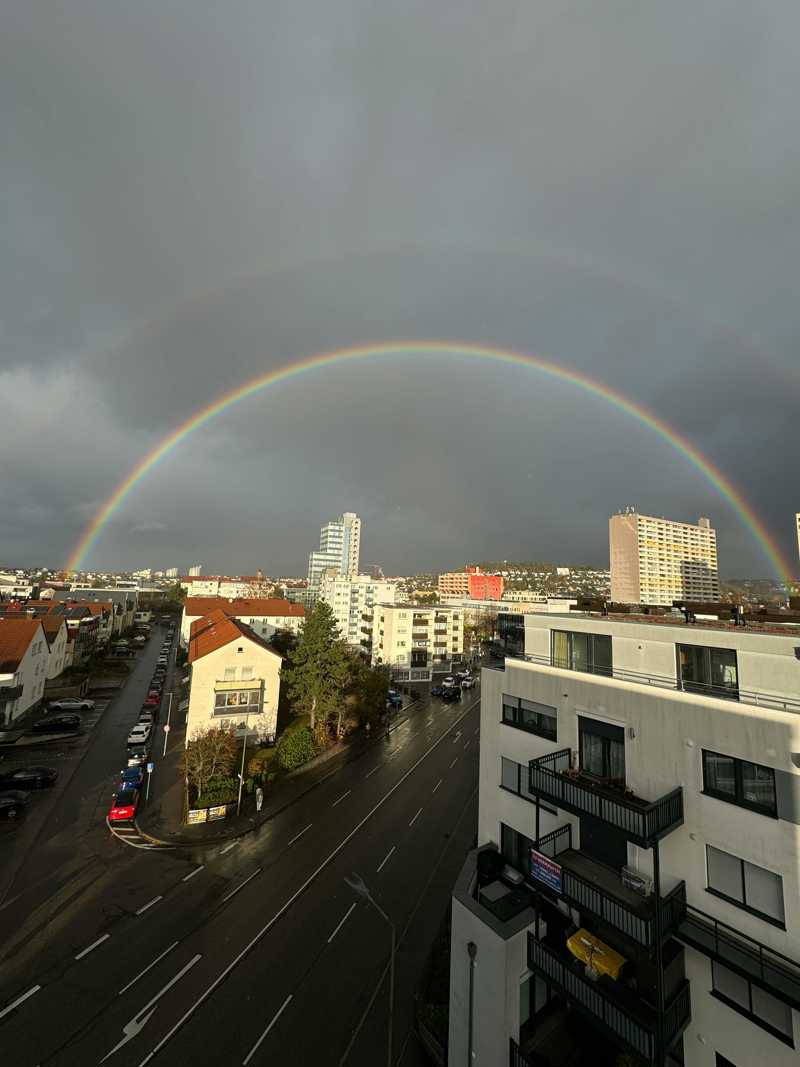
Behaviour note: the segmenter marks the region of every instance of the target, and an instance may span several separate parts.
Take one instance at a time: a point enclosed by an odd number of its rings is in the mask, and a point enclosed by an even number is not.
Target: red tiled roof
[[[39,633],[41,624],[38,619],[6,617],[0,618],[0,673],[14,673],[24,657],[31,642]]]
[[[66,625],[64,615],[50,614],[42,617],[38,620],[41,624],[48,642],[48,645],[52,647],[52,645],[62,627]]]
[[[261,617],[266,616],[291,616],[301,618],[305,616],[304,606],[278,598],[249,598],[199,597],[187,597],[184,603],[185,614],[190,617],[205,615],[216,610],[221,610],[229,616]]]
[[[228,616],[221,610],[217,609],[197,619],[191,624],[188,661],[190,663],[234,641],[244,638],[260,646],[280,659],[267,642],[257,635],[246,625]]]

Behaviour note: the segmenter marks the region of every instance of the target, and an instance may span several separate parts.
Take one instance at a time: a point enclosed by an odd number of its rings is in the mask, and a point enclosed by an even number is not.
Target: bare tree
[[[184,754],[184,771],[189,783],[197,789],[198,797],[202,794],[211,779],[218,776],[230,775],[235,764],[237,742],[233,728],[213,728],[209,729],[197,728],[190,739]]]

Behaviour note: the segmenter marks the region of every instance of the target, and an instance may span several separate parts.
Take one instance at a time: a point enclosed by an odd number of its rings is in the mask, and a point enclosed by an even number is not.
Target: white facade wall
[[[232,724],[241,733],[238,724],[245,721],[248,732],[257,732],[260,737],[275,737],[280,687],[281,657],[245,637],[241,637],[218,649],[194,661],[191,665],[191,678],[186,733],[187,744],[198,729],[203,730]],[[262,699],[260,714],[246,714],[233,708],[215,715],[215,694],[219,692],[245,691],[260,687]]]
[[[397,596],[397,587],[396,583],[374,579],[367,575],[348,576],[344,575],[323,576],[320,585],[319,597],[327,602],[332,609],[341,635],[348,644],[359,647],[363,636],[361,627],[372,626],[375,604],[394,604]],[[369,615],[370,619],[368,623],[362,619],[362,615]]]
[[[4,712],[5,725],[13,723],[42,700],[48,671],[49,647],[43,630],[40,624],[17,668],[13,673],[0,674],[0,687],[14,688],[22,684],[23,690],[20,696],[11,701],[0,701],[0,710]]]
[[[633,513],[614,515],[610,520],[611,600],[620,603],[637,603],[670,606],[674,600],[715,601],[720,599],[716,533],[707,519],[700,519],[696,525]]]
[[[446,605],[430,606],[416,606],[407,604],[381,605],[375,607],[373,619],[372,661],[400,667],[409,667],[412,663],[412,652],[425,653],[427,665],[434,663],[448,663],[452,658],[463,654],[463,610]],[[414,625],[414,619],[426,621],[423,625]]]
[[[501,823],[535,839],[535,805],[500,787],[503,757],[527,769],[530,760],[568,747],[578,752],[578,721],[581,716],[620,726],[624,732],[626,785],[639,797],[654,801],[679,786],[683,789],[684,824],[660,841],[662,894],[684,879],[688,904],[800,964],[800,662],[795,655],[798,637],[624,623],[599,618],[526,619],[526,653],[548,655],[550,627],[612,634],[613,668],[627,667],[675,677],[674,639],[737,649],[741,687],[763,685],[798,711],[784,711],[512,659],[505,661],[505,670],[482,670],[478,845],[501,844]],[[510,1039],[519,1040],[519,988],[528,973],[525,957],[526,928],[501,934],[454,898],[451,961],[450,1065],[466,1063],[468,940],[478,945],[475,1032],[477,1060],[484,1067],[506,1067]],[[685,1067],[714,1067],[717,1051],[738,1066],[785,1067],[796,1063],[800,1044],[800,1013],[791,1010],[794,1049],[713,996],[710,958],[687,945],[684,949],[685,974],[691,985],[691,1022],[684,1036]],[[708,891],[706,845],[720,850],[781,877],[785,929]],[[773,768],[779,799],[777,819],[703,793],[703,749]],[[556,708],[557,740],[551,741],[502,722],[503,692]],[[554,816],[540,808],[540,835],[570,822],[576,849],[580,843],[580,818],[563,811]],[[646,875],[653,876],[652,851],[628,843],[627,863]]]
[[[66,659],[67,655],[67,628],[65,623],[62,623],[52,644],[49,648],[47,669],[46,676],[46,680],[51,680],[59,676],[67,665]]]

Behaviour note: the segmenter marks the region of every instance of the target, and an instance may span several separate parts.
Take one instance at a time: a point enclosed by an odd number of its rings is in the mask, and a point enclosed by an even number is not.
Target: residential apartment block
[[[21,616],[3,616],[0,620],[0,726],[4,727],[9,725],[40,703],[43,697],[48,668],[50,648],[40,620]]]
[[[797,1064],[800,1041],[800,634],[791,630],[646,622],[616,617],[525,615],[524,658],[506,658],[504,668],[482,670],[478,849],[469,855],[453,894],[448,1064],[499,1067],[566,1062],[610,1067],[622,1062],[697,1067],[787,1067]]]
[[[321,576],[325,570],[333,569],[342,574],[349,576],[356,576],[359,572],[361,521],[356,514],[346,512],[338,518],[323,525],[320,531],[319,551],[310,552],[308,570],[308,587],[314,594],[318,593]]]
[[[384,604],[376,605],[372,614],[371,626],[369,616],[364,618],[362,628],[362,647],[370,653],[373,664],[381,663],[390,665],[397,680],[425,680],[430,678],[433,667],[438,664],[449,664],[454,658],[459,659],[463,653],[463,612],[460,608],[441,605],[423,606],[405,603],[390,605]]]
[[[219,609],[228,617],[239,620],[249,627],[261,638],[269,639],[279,630],[298,634],[306,617],[303,605],[290,603],[286,600],[273,598],[259,599],[208,597],[186,597],[183,606],[180,634],[180,640],[183,647],[188,647],[192,625],[197,620]]]
[[[800,560],[800,512],[798,512],[795,517],[796,523],[797,542],[798,552],[798,557]]]
[[[616,603],[660,605],[672,606],[673,601],[682,599],[703,602],[717,601],[719,597],[719,579],[717,557],[716,534],[707,518],[702,518],[694,525],[626,511],[609,519],[611,582],[611,600]]]
[[[188,659],[190,670],[190,686],[186,725],[186,744],[197,732],[221,726],[233,728],[239,736],[253,733],[266,740],[275,740],[280,689],[281,657],[270,648],[264,640],[243,623],[217,609],[194,621],[191,628]]]
[[[360,647],[363,636],[362,629],[366,623],[371,629],[373,612],[376,604],[389,605],[395,603],[397,596],[397,587],[395,583],[375,579],[367,575],[346,576],[326,571],[321,577],[319,589],[319,599],[326,601],[332,609],[342,637],[350,645]]]
[[[447,572],[438,576],[437,587],[439,595],[442,599],[500,600],[503,596],[504,584],[503,576],[498,574],[485,574],[479,566],[469,565],[464,572]]]

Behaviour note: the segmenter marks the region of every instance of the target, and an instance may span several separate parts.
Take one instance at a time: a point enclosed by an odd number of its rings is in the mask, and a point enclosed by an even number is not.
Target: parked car
[[[137,789],[131,788],[119,791],[115,794],[108,815],[109,822],[132,821],[135,817],[138,807],[141,792]]]
[[[10,819],[14,819],[24,813],[28,798],[28,793],[17,790],[11,790],[0,793],[0,817]]]
[[[443,692],[442,699],[446,702],[453,702],[461,700],[461,691],[460,687],[454,686],[452,687],[446,687]]]
[[[129,745],[128,752],[127,767],[142,767],[148,762],[149,756],[149,749],[147,745],[143,743]]]
[[[394,690],[390,689],[387,694],[387,706],[394,708],[402,708],[403,704],[402,697],[399,693]]]
[[[471,671],[467,668],[468,669],[463,669],[457,672],[456,673],[456,677],[463,680],[463,679],[470,676]]]
[[[87,698],[65,697],[49,703],[49,710],[62,711],[94,710],[95,705],[94,701]]]
[[[161,698],[160,694],[156,694],[152,695],[148,695],[145,699],[143,703],[143,708],[155,707],[159,706],[161,702]]]
[[[53,785],[58,777],[57,769],[36,766],[38,767],[25,767],[0,775],[0,789],[17,788],[28,790],[45,788]]]
[[[81,719],[79,715],[69,714],[63,714],[59,715],[47,716],[32,726],[32,732],[47,733],[56,733],[76,731],[80,728],[81,723]]]
[[[129,766],[120,771],[120,783],[124,783],[124,788],[132,788],[137,789],[141,788],[144,782],[145,771],[141,765]]]
[[[500,649],[494,648],[490,648],[490,658],[494,659],[503,660],[505,656],[504,652]]]
[[[434,697],[438,697],[442,696],[443,692],[443,687],[440,685],[431,686],[430,695]]]
[[[471,688],[476,685],[476,677],[469,675],[461,679],[461,687],[465,689]]]
[[[442,683],[443,687],[452,687],[456,685],[456,680],[453,675],[449,675],[445,677]]]
[[[156,697],[160,699],[163,691],[163,687],[161,683],[157,683],[151,682],[149,686],[147,695],[148,697],[152,696]]]
[[[149,739],[152,728],[151,724],[137,724],[133,728],[128,736],[127,743],[130,747],[146,743]]]

